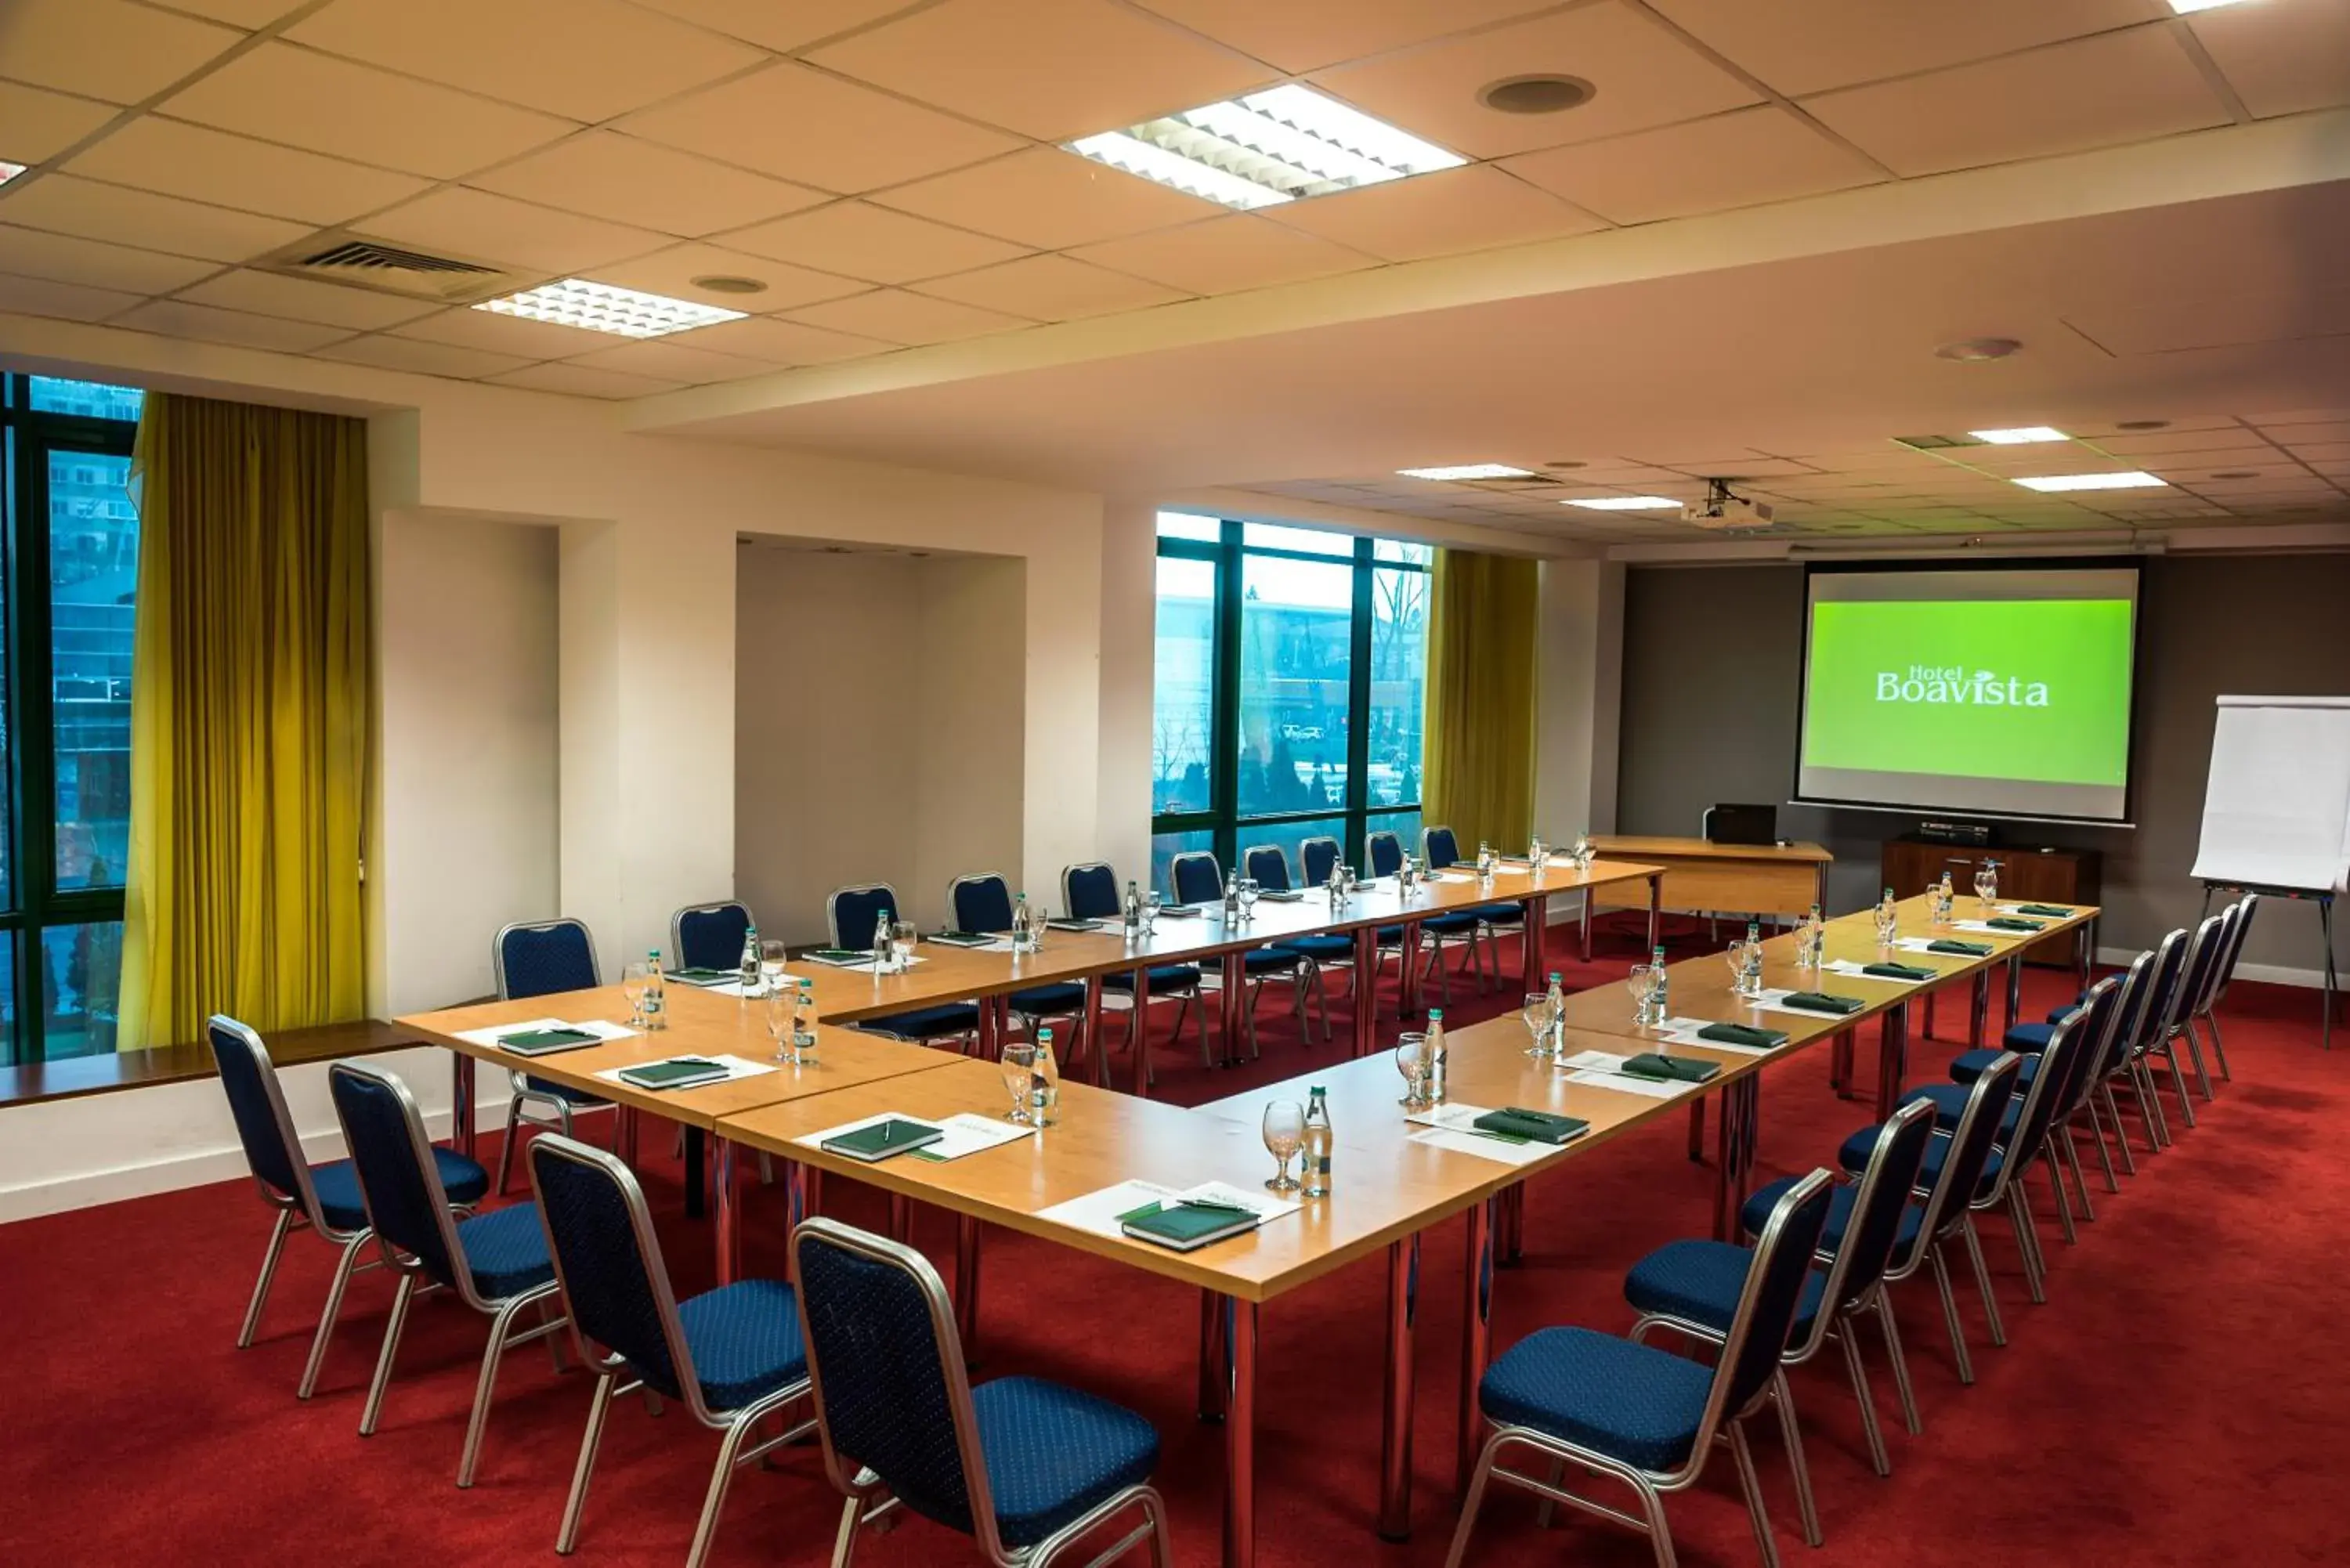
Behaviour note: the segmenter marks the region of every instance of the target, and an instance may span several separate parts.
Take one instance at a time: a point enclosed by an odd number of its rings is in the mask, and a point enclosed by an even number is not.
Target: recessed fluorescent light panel
[[[2016,478],[2014,483],[2042,493],[2160,487],[2165,487],[2168,483],[2147,472],[2133,471],[2126,472]]]
[[[745,313],[571,277],[473,306],[478,310],[637,338],[656,337],[688,329],[743,318]]]
[[[1496,463],[1474,463],[1462,465],[1423,468],[1397,471],[1401,476],[1430,481],[1451,482],[1500,479],[1532,476],[1529,470]]]
[[[0,184],[5,184],[26,171],[26,166],[0,159]]]
[[[2174,14],[2186,15],[2240,3],[2240,0],[2168,0]]]
[[[1621,511],[1670,509],[1679,509],[1683,504],[1677,500],[1656,496],[1635,495],[1631,496],[1599,496],[1564,500],[1563,504],[1603,511]]]
[[[1068,151],[1194,195],[1244,211],[1462,165],[1466,160],[1311,89],[1293,83],[1066,143]]]
[[[1972,431],[1967,433],[1976,440],[1991,444],[2026,444],[2065,441],[2070,439],[2065,432],[2045,426]]]

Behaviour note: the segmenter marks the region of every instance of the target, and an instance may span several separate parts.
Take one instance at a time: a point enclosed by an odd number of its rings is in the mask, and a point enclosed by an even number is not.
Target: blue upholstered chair
[[[1503,982],[1498,940],[1503,935],[1523,933],[1525,907],[1513,901],[1503,900],[1474,907],[1462,914],[1474,919],[1482,940],[1471,952],[1473,961],[1482,948],[1484,962],[1491,965],[1492,984]],[[1450,826],[1439,826],[1422,829],[1422,861],[1430,872],[1449,869],[1462,864],[1456,834]],[[1484,985],[1483,970],[1480,968],[1481,990]]]
[[[1953,1132],[1935,1131],[1912,1191],[1924,1201],[1917,1220],[1917,1241],[1905,1249],[1898,1243],[1886,1280],[1896,1283],[1914,1273],[1922,1262],[1932,1268],[1961,1382],[1971,1385],[1974,1376],[1950,1273],[1947,1248],[1953,1241],[1965,1244],[1982,1292],[1995,1343],[2005,1343],[1970,1211],[1970,1204],[1987,1189],[1999,1156],[1995,1147],[2002,1120],[2015,1092],[2021,1057],[2008,1052],[1991,1064],[1970,1088],[1963,1115]],[[1742,1212],[1742,1222],[1752,1233],[1785,1187],[1783,1182],[1767,1185],[1750,1197]],[[1872,1148],[1879,1129],[1871,1127],[1845,1144],[1846,1158],[1858,1146]]]
[[[903,918],[893,887],[884,882],[839,888],[827,896],[827,909],[830,940],[834,948],[868,950],[873,945],[880,921],[895,922]],[[951,1040],[965,1046],[976,1043],[980,1013],[976,1004],[960,1001],[861,1021],[855,1027],[914,1043],[931,1044]]]
[[[1284,977],[1290,981],[1294,1010],[1303,1035],[1307,1027],[1308,973],[1301,956],[1292,948],[1274,942],[1242,954],[1245,992],[1243,1013],[1251,1058],[1258,1055],[1255,1014],[1266,981]],[[1174,856],[1170,863],[1170,878],[1178,902],[1212,907],[1222,903],[1224,888],[1224,875],[1214,855],[1205,851],[1189,851]],[[1211,989],[1222,989],[1222,973],[1211,968],[1204,972],[1204,984]]]
[[[1145,1418],[1097,1397],[1034,1377],[1011,1376],[971,1386],[946,1290],[930,1263],[913,1249],[822,1219],[799,1224],[792,1241],[803,1333],[827,1472],[845,1498],[833,1568],[849,1568],[861,1520],[893,1502],[972,1538],[984,1560],[1002,1568],[1045,1568],[1114,1517],[1139,1513],[1125,1537],[1086,1560],[1107,1563],[1148,1540],[1158,1568],[1174,1562],[1162,1500],[1148,1482],[1160,1450],[1158,1433]]]
[[[2195,929],[2167,1023],[2164,1047],[2187,1124],[2194,1126],[2194,1114],[2176,1057],[2176,1049],[2183,1045],[2193,1066],[2201,1096],[2207,1102],[2216,1097],[2208,1065],[2191,1023],[2213,990],[2222,964],[2227,961],[2229,937],[2226,911],[2204,919]]]
[[[1403,857],[1402,844],[1398,835],[1390,831],[1379,830],[1367,833],[1365,843],[1367,875],[1373,878],[1393,877],[1400,871]]]
[[[207,1035],[246,1160],[260,1194],[276,1214],[260,1272],[236,1341],[239,1349],[252,1345],[286,1238],[296,1229],[308,1229],[340,1251],[297,1390],[297,1397],[307,1399],[313,1393],[349,1277],[377,1264],[358,1262],[370,1235],[355,1170],[348,1158],[312,1168],[305,1158],[267,1048],[255,1030],[222,1014],[207,1021]],[[477,1203],[488,1189],[488,1174],[478,1162],[437,1146],[432,1151],[450,1200],[463,1207]]]
[[[1663,1497],[1696,1482],[1717,1441],[1731,1449],[1765,1568],[1778,1568],[1779,1562],[1743,1423],[1775,1400],[1783,1385],[1779,1364],[1806,1296],[1814,1290],[1811,1267],[1832,1202],[1831,1176],[1824,1168],[1792,1181],[1761,1228],[1715,1364],[1710,1366],[1629,1339],[1574,1327],[1544,1328],[1518,1342],[1486,1368],[1478,1394],[1490,1428],[1466,1493],[1447,1565],[1460,1568],[1489,1483],[1497,1480],[1639,1530],[1650,1537],[1661,1565],[1674,1563]],[[1563,1465],[1622,1481],[1640,1501],[1638,1517],[1565,1487]],[[1552,1461],[1552,1480],[1503,1468],[1499,1459],[1514,1448]]]
[[[2210,1038],[2216,1062],[2223,1080],[2231,1079],[2218,1021],[2218,1008],[2232,978],[2259,900],[2259,895],[2247,893],[2227,911],[2230,918],[2227,939],[2210,989],[2195,1009],[2193,1017],[2203,1024]]]
[[[1814,1359],[1832,1337],[1842,1346],[1874,1467],[1880,1476],[1891,1469],[1858,1342],[1861,1316],[1890,1312],[1882,1286],[1898,1247],[1916,1245],[1919,1213],[1908,1199],[1935,1128],[1931,1106],[1914,1103],[1900,1107],[1880,1130],[1859,1184],[1835,1188],[1815,1266],[1801,1300],[1783,1363],[1777,1397],[1783,1437],[1794,1475],[1806,1540],[1816,1546],[1822,1539],[1800,1432],[1783,1369]],[[1730,1329],[1752,1261],[1752,1248],[1691,1239],[1669,1243],[1637,1263],[1625,1280],[1626,1299],[1641,1314],[1630,1336],[1639,1342],[1656,1327],[1698,1341],[1719,1345]]]
[[[960,876],[948,885],[948,903],[951,923],[959,930],[993,934],[1007,933],[1012,929],[1014,902],[1004,877],[990,872]],[[1057,1019],[1068,1022],[1072,1032],[1066,1038],[1072,1042],[1063,1059],[1074,1056],[1076,1034],[1084,1018],[1086,986],[1080,981],[1061,981],[1025,988],[1012,992],[1008,1000],[1011,1010],[1031,1030],[1043,1022]]]
[[[511,1000],[592,989],[601,985],[594,942],[584,922],[570,918],[547,921],[512,923],[497,931],[493,943],[494,972],[500,999]],[[609,1108],[610,1102],[586,1091],[523,1073],[514,1075],[496,1180],[496,1191],[506,1191],[521,1125],[550,1127],[572,1137],[576,1110]]]
[[[1340,853],[1337,839],[1326,836],[1315,836],[1300,840],[1299,857],[1304,886],[1309,889],[1319,888],[1326,885],[1333,869],[1340,864]]]
[[[1431,971],[1437,977],[1443,1003],[1450,1006],[1449,972],[1441,959],[1444,941],[1449,937],[1457,941],[1471,941],[1478,923],[1472,915],[1463,911],[1429,917],[1420,922],[1422,933],[1423,978]],[[1399,872],[1404,856],[1400,837],[1391,831],[1378,830],[1366,836],[1366,862],[1369,877],[1392,877]],[[1392,958],[1401,970],[1405,930],[1403,925],[1379,927],[1375,935],[1381,964]]]
[[[605,1421],[615,1398],[641,1391],[656,1409],[660,1399],[678,1400],[700,1424],[722,1433],[718,1457],[690,1551],[687,1568],[703,1563],[734,1471],[814,1428],[810,1422],[757,1439],[756,1427],[810,1393],[794,1291],[783,1282],[751,1278],[677,1301],[641,1189],[621,1160],[575,1141],[549,1136],[532,1142],[530,1169],[575,1346],[598,1380],[556,1547],[560,1554],[573,1552]]]
[[[1326,973],[1335,971],[1350,978],[1353,972],[1353,940],[1347,936],[1332,932],[1276,940],[1272,946],[1298,956],[1303,978],[1308,985],[1319,1017],[1323,1038],[1326,1041],[1331,1035]],[[1277,845],[1258,845],[1244,850],[1243,859],[1243,874],[1256,880],[1264,892],[1284,893],[1298,890],[1291,877],[1287,856]],[[1305,1033],[1309,1043],[1312,1037],[1309,1027]]]
[[[682,908],[672,914],[671,924],[671,950],[679,968],[739,971],[744,941],[756,922],[747,906],[730,900]]]
[[[460,1461],[456,1483],[463,1489],[473,1484],[500,1362],[506,1348],[562,1333],[566,1321],[556,1311],[557,1291],[548,1245],[536,1205],[524,1202],[462,1220],[452,1215],[419,1109],[403,1084],[394,1075],[364,1062],[338,1062],[329,1069],[329,1086],[381,1259],[400,1281],[359,1426],[361,1437],[374,1434],[411,1303],[419,1289],[438,1285],[492,1321]],[[516,1333],[515,1321],[525,1309],[536,1307],[544,1322]]]
[[[1114,929],[1123,920],[1123,898],[1114,867],[1105,861],[1066,866],[1061,875],[1063,906],[1071,919],[1106,921]],[[1149,965],[1149,997],[1153,1003],[1173,1001],[1177,1005],[1172,1034],[1180,1041],[1186,1017],[1199,1000],[1202,982],[1201,969],[1191,964]],[[1131,971],[1103,975],[1104,1007],[1128,1012],[1128,1044],[1139,1052],[1146,1033],[1142,1022],[1131,1014],[1136,976]],[[1209,1051],[1207,1011],[1202,1003],[1198,1009],[1199,1033],[1203,1058]]]

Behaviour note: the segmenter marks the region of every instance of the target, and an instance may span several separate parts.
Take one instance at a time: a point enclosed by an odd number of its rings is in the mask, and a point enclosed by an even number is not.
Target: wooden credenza
[[[2000,896],[2003,899],[2064,904],[2094,904],[2101,902],[2101,855],[2094,850],[1981,847],[1929,841],[1908,836],[1887,841],[1882,846],[1881,882],[1902,899],[1921,894],[1948,869],[1960,900],[1971,898],[1974,874],[1985,858],[1998,862]]]

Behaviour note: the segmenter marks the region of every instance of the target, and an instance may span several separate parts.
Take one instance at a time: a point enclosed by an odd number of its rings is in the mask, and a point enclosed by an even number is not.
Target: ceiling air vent
[[[1979,446],[1988,443],[1972,436],[1922,435],[1895,439],[1896,443],[1918,451],[1927,451]]]
[[[1471,487],[1500,492],[1518,492],[1559,487],[1565,483],[1558,478],[1544,474],[1524,473],[1469,482]]]
[[[473,259],[423,252],[347,233],[331,233],[285,249],[255,265],[264,271],[454,305],[467,304],[513,292],[541,280],[539,275]]]

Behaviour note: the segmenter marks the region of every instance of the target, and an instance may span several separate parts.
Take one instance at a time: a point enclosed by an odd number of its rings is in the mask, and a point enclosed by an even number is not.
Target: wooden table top
[[[724,1137],[924,1202],[1247,1301],[1268,1301],[1382,1248],[1480,1199],[1485,1176],[1457,1158],[1385,1165],[1339,1137],[1336,1193],[1243,1234],[1188,1253],[1089,1231],[1039,1216],[1041,1210],[1126,1180],[1147,1180],[1179,1189],[1213,1179],[1256,1191],[1275,1168],[1256,1126],[1064,1080],[1057,1124],[1043,1133],[943,1163],[906,1157],[868,1165],[794,1140],[865,1116],[887,1112],[933,1119],[963,1111],[1000,1118],[1009,1100],[997,1065],[961,1059],[941,1069],[849,1088],[817,1099],[775,1104],[724,1117],[716,1129]]]
[[[1599,853],[1641,859],[1670,858],[1679,859],[1780,860],[1811,863],[1833,862],[1833,854],[1815,842],[1797,841],[1783,845],[1745,845],[1717,843],[1701,838],[1653,836],[1593,835],[1589,842]]]
[[[962,1059],[945,1051],[901,1043],[863,1032],[818,1024],[816,1060],[800,1064],[776,1064],[775,1071],[687,1090],[650,1091],[595,1076],[601,1072],[681,1054],[729,1054],[754,1062],[772,1062],[775,1044],[765,1030],[764,1006],[679,985],[666,988],[668,1029],[534,1058],[459,1038],[458,1033],[549,1017],[570,1023],[626,1023],[629,1009],[618,986],[485,1003],[403,1017],[397,1022],[431,1044],[686,1125],[709,1129],[723,1116],[760,1106],[822,1096],[874,1081],[935,1070]]]

